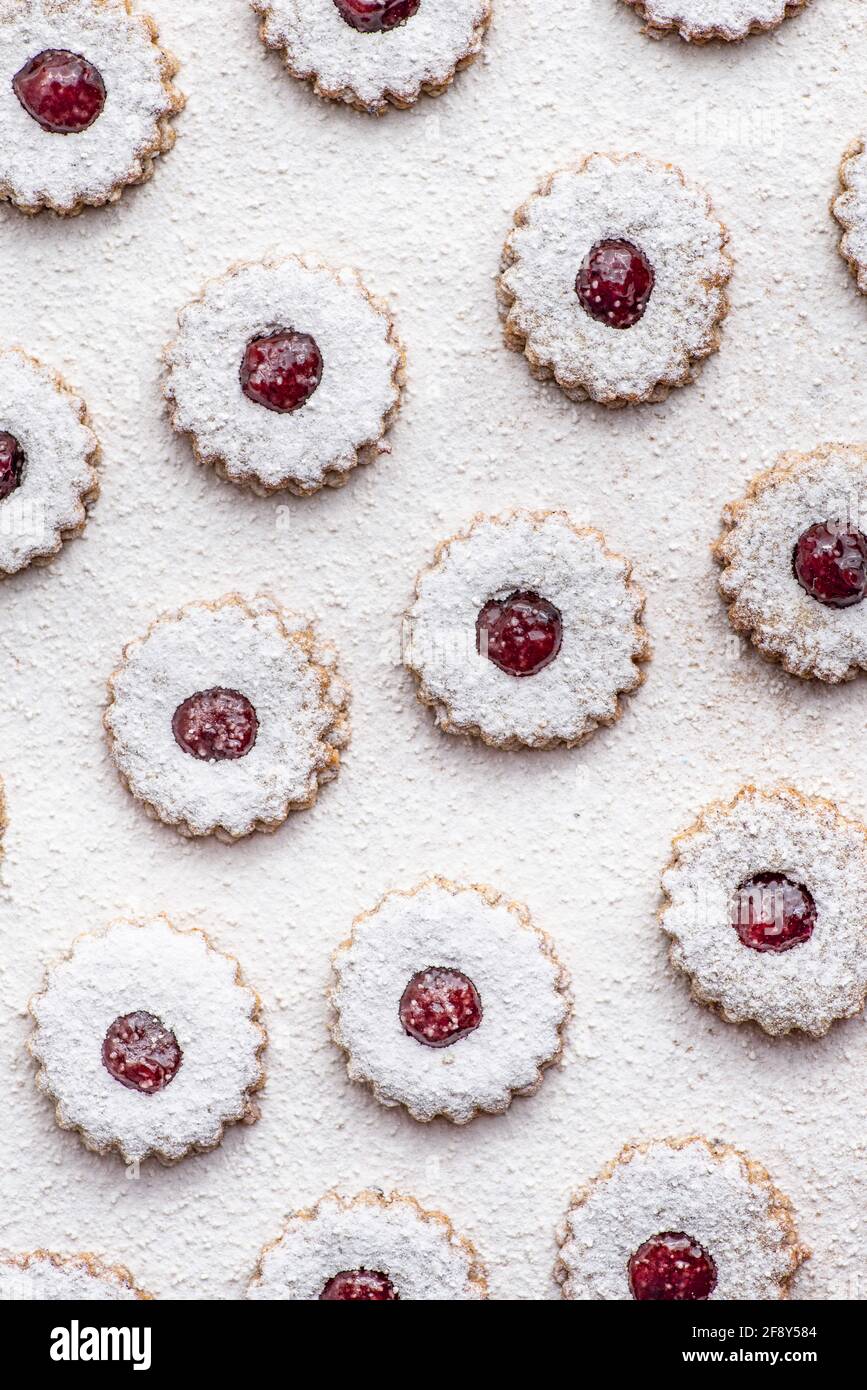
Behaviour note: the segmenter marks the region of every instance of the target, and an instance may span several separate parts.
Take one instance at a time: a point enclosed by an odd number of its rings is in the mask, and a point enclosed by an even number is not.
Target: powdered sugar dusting
[[[438,1213],[424,1212],[413,1200],[393,1195],[385,1199],[371,1192],[349,1201],[331,1194],[323,1198],[313,1211],[292,1216],[281,1239],[264,1251],[258,1273],[249,1286],[247,1297],[256,1300],[317,1300],[329,1278],[342,1271],[362,1268],[386,1274],[391,1279],[400,1300],[457,1301],[482,1299],[486,1296],[484,1277],[471,1246],[456,1236],[447,1220]]]
[[[79,1130],[87,1146],[104,1151],[115,1147],[127,1163],[155,1154],[174,1161],[193,1149],[213,1147],[221,1138],[224,1125],[250,1115],[250,1094],[262,1084],[259,1054],[266,1038],[256,1019],[258,1007],[255,993],[239,980],[237,962],[214,949],[200,931],[177,931],[163,916],[138,922],[117,922],[100,935],[83,935],[73,945],[70,954],[49,971],[45,990],[30,1002],[36,1025],[30,1047],[41,1067],[37,1083],[56,1101],[60,1125]],[[183,1059],[171,1083],[158,1093],[146,1094],[121,1085],[109,1073],[102,1062],[102,1044],[107,1029],[117,1017],[141,1010],[153,1014],[176,1035]]]
[[[251,603],[230,595],[215,604],[195,603],[157,620],[143,637],[126,646],[123,664],[111,678],[105,719],[117,767],[134,794],[154,809],[160,818],[195,836],[222,831],[234,838],[283,822],[289,810],[311,805],[320,783],[335,775],[339,761],[337,751],[348,739],[345,711],[349,693],[335,672],[333,647],[319,643],[310,627],[262,596]],[[193,693],[217,687],[238,690],[252,702],[259,724],[255,745],[246,756],[232,761],[210,762],[191,757],[176,742],[172,729],[173,712]]]
[[[797,1029],[818,1036],[824,1034],[834,1020],[860,1011],[867,991],[867,833],[860,824],[843,819],[830,802],[805,799],[787,789],[770,793],[747,788],[731,804],[710,806],[692,829],[675,841],[675,858],[662,879],[669,902],[661,917],[662,927],[672,938],[672,961],[692,979],[697,996],[718,1006],[728,1021],[754,1020],[774,1035]],[[740,884],[763,872],[780,872],[807,888],[816,904],[817,922],[810,939],[784,952],[761,952],[745,948],[732,924],[732,898]]]
[[[65,1301],[134,1301],[149,1297],[137,1288],[126,1270],[108,1266],[91,1255],[66,1256],[40,1251],[28,1254],[0,1257],[0,1301]]]
[[[0,572],[13,573],[58,549],[66,533],[79,529],[85,520],[85,504],[97,490],[96,462],[99,443],[86,422],[85,405],[53,372],[18,349],[0,350],[0,429],[16,436],[26,458],[20,485],[0,503]]]
[[[662,1141],[624,1151],[578,1198],[568,1213],[562,1236],[560,1258],[565,1297],[580,1300],[629,1300],[628,1260],[641,1244],[661,1232],[682,1230],[707,1250],[716,1264],[718,1283],[710,1297],[715,1300],[776,1299],[785,1296],[787,1283],[802,1255],[793,1245],[784,1203],[762,1170],[728,1146],[697,1139],[686,1141]]]
[[[649,653],[640,620],[644,597],[631,583],[628,561],[608,551],[598,531],[576,527],[564,512],[520,512],[503,517],[477,518],[469,530],[440,546],[433,566],[419,576],[416,602],[410,613],[406,665],[419,677],[421,698],[435,706],[439,725],[451,731],[475,733],[498,746],[577,744],[601,723],[610,723],[618,716],[618,694],[633,690],[642,679],[638,665]],[[507,596],[515,590],[534,590],[561,610],[564,638],[558,658],[535,675],[517,680],[476,651],[476,619],[487,600]]]
[[[533,928],[525,911],[488,890],[461,887],[436,879],[409,893],[396,891],[355,922],[352,937],[335,955],[331,1001],[336,1014],[334,1040],[347,1052],[350,1077],[371,1084],[378,1099],[387,1105],[403,1104],[417,1120],[427,1121],[440,1114],[462,1124],[481,1111],[500,1112],[508,1106],[514,1094],[535,1089],[541,1079],[541,1069],[557,1056],[562,1045],[561,1030],[568,1014],[564,973],[545,938]],[[480,995],[483,1015],[480,1027],[448,1048],[427,1048],[404,1030],[399,1017],[400,998],[413,975],[432,966],[458,970],[469,977]]]
[[[867,666],[867,602],[839,608],[818,602],[800,586],[793,569],[793,553],[800,535],[813,524],[830,520],[851,522],[857,529],[867,528],[867,449],[856,445],[827,444],[807,454],[782,455],[777,466],[753,480],[744,499],[729,505],[722,514],[726,530],[716,544],[716,555],[723,567],[719,588],[730,605],[729,616],[735,628],[749,632],[755,644],[767,654],[779,659],[790,673],[835,683],[849,679]]]
[[[393,97],[403,106],[415,101],[423,89],[444,87],[451,80],[459,63],[478,53],[491,12],[490,0],[423,0],[418,11],[409,21],[383,33],[361,33],[351,27],[341,16],[333,0],[252,0],[253,8],[263,15],[262,36],[270,46],[283,49],[289,68],[297,78],[313,78],[320,94],[357,104],[375,114],[384,110]]]
[[[349,470],[381,449],[381,437],[398,405],[402,355],[387,314],[370,297],[354,270],[334,271],[308,256],[237,266],[225,276],[206,285],[201,297],[180,313],[178,339],[165,351],[170,373],[166,387],[176,428],[191,434],[200,459],[219,462],[229,479],[272,490],[284,487],[307,493],[327,483],[343,483]],[[238,376],[246,347],[254,337],[277,328],[293,329],[314,336],[324,363],[321,383],[303,407],[289,414],[278,414],[245,397]]]
[[[809,0],[625,0],[636,8],[652,27],[677,28],[684,39],[701,41],[713,37],[729,40],[738,40],[757,30],[773,28],[781,23],[787,15],[804,6]]]
[[[840,244],[841,255],[848,261],[862,293],[867,293],[867,156],[863,139],[858,139],[849,146],[841,163],[840,176],[842,191],[832,203],[833,214],[845,231]]]
[[[728,235],[712,211],[706,194],[685,181],[678,169],[636,155],[593,154],[578,166],[553,174],[518,214],[505,248],[499,294],[507,307],[507,345],[525,352],[536,374],[553,377],[574,399],[590,398],[608,404],[661,398],[670,388],[692,378],[695,363],[716,349],[718,325],[728,309],[723,287],[730,277],[731,263],[724,249]],[[640,247],[654,268],[655,282],[644,317],[630,329],[617,330],[591,317],[582,307],[575,290],[576,275],[593,245],[607,238],[624,239]]]
[[[146,161],[163,146],[164,137],[159,125],[180,106],[179,96],[164,84],[169,64],[143,16],[130,13],[124,0],[0,0],[0,193],[31,210],[46,204],[70,213],[80,202],[103,203],[117,187],[144,175]],[[22,107],[10,85],[13,76],[31,58],[52,47],[82,54],[97,67],[106,86],[106,103],[101,115],[87,130],[70,136],[45,131]]]

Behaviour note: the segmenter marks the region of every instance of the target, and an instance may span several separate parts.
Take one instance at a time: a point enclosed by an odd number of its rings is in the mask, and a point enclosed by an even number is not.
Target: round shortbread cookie
[[[414,104],[422,94],[439,95],[451,85],[457,71],[471,64],[479,55],[492,12],[491,0],[420,0],[412,14],[412,1],[354,5],[359,12],[382,13],[379,22],[388,25],[400,12],[409,15],[404,21],[374,32],[358,30],[342,13],[337,0],[250,0],[261,17],[260,33],[263,43],[280,52],[291,75],[310,82],[319,96],[349,104],[366,113],[381,115],[391,106],[405,108]],[[354,0],[342,0],[342,7],[351,19]]]
[[[264,1249],[246,1297],[256,1300],[315,1301],[326,1295],[329,1301],[453,1301],[476,1300],[487,1298],[486,1274],[471,1243],[455,1233],[449,1220],[441,1213],[424,1210],[414,1199],[393,1194],[388,1196],[366,1191],[351,1200],[328,1193],[313,1209],[293,1214],[279,1239]],[[350,1276],[341,1292],[334,1286],[340,1275]],[[345,1287],[355,1275],[356,1291]]]
[[[803,9],[810,0],[625,0],[645,21],[645,33],[656,39],[675,30],[683,40],[699,45],[715,40],[731,42],[739,41],[750,35],[775,29],[789,16]]]
[[[773,1300],[787,1297],[792,1278],[809,1253],[798,1242],[791,1206],[761,1166],[727,1144],[696,1136],[627,1146],[602,1172],[576,1195],[558,1236],[560,1251],[556,1274],[565,1298],[586,1301],[640,1299],[644,1301]],[[690,1275],[702,1275],[695,1265],[665,1270],[679,1291],[647,1288],[648,1247],[661,1237],[687,1237],[691,1254],[705,1261],[707,1278],[690,1288]],[[636,1260],[644,1255],[644,1271],[636,1270]]]
[[[116,1150],[128,1164],[153,1156],[168,1164],[219,1145],[226,1125],[258,1119],[255,1093],[265,1084],[261,1056],[267,1041],[255,992],[245,983],[236,960],[216,949],[201,930],[180,931],[163,916],[139,921],[118,921],[100,933],[78,936],[67,955],[49,969],[44,990],[32,998],[29,1009],[36,1023],[29,1048],[38,1065],[37,1086],[54,1102],[59,1126],[78,1132],[86,1147],[103,1154]]]
[[[860,291],[867,295],[867,151],[864,138],[858,138],[849,145],[844,153],[839,170],[840,191],[831,202],[832,214],[843,230],[839,243],[840,252],[847,263]]]
[[[707,806],[693,826],[675,839],[672,859],[662,878],[667,902],[660,915],[661,926],[671,939],[671,962],[689,978],[695,998],[714,1006],[728,1022],[755,1021],[772,1036],[798,1030],[818,1037],[826,1033],[834,1021],[861,1012],[867,992],[867,828],[841,816],[834,804],[787,789],[766,792],[747,787],[731,802]]]
[[[154,158],[170,149],[176,137],[169,121],[183,108],[184,98],[172,83],[178,64],[159,44],[156,27],[149,17],[134,12],[127,0],[0,0],[0,195],[31,215],[47,207],[62,215],[77,215],[85,205],[98,206],[118,200],[126,186],[144,182],[152,175]],[[31,111],[12,85],[38,60],[58,62],[58,57],[77,64],[88,63],[92,91],[99,85],[104,103],[83,128],[60,129],[47,126],[48,115],[83,120],[81,108],[72,111],[68,101],[58,108],[58,93],[66,83],[59,73],[53,88],[33,77],[21,93],[31,93]],[[32,97],[41,93],[43,115],[38,118]]]
[[[214,835],[227,841],[279,827],[291,812],[312,806],[321,785],[335,777],[349,736],[348,712],[349,691],[337,672],[335,648],[318,637],[314,626],[262,596],[249,601],[231,594],[216,602],[196,602],[156,619],[144,636],[125,646],[122,663],[109,679],[109,701],[104,718],[112,755],[124,784],[152,815],[189,836]]]
[[[542,380],[553,378],[570,398],[615,406],[665,399],[670,389],[693,380],[700,362],[719,348],[721,324],[729,308],[725,289],[733,267],[727,251],[728,232],[715,215],[707,194],[689,182],[679,169],[634,153],[623,155],[594,153],[575,166],[551,174],[515,216],[515,225],[505,243],[498,293],[504,313],[506,346],[525,355],[533,375]],[[635,300],[635,311],[624,320],[614,315],[622,300],[612,298],[609,314],[598,290],[596,253],[619,248],[641,261],[625,279],[623,264],[612,266],[611,295],[619,278]],[[640,289],[635,275],[645,277]]]
[[[38,1251],[0,1257],[0,1301],[121,1301],[150,1300],[152,1296],[138,1288],[128,1270],[120,1266],[107,1265],[98,1257],[91,1254],[63,1255],[38,1249]]]
[[[415,1119],[427,1122],[440,1115],[462,1125],[482,1112],[503,1113],[516,1095],[530,1095],[541,1085],[544,1069],[559,1058],[570,1008],[566,975],[547,936],[534,927],[526,908],[483,886],[463,887],[435,877],[410,890],[389,892],[374,909],[356,918],[351,937],[336,951],[330,1000],[335,1014],[331,1034],[346,1055],[349,1077],[369,1085],[378,1100],[388,1106],[403,1104]]]
[[[577,525],[562,511],[518,511],[499,517],[477,517],[467,530],[438,545],[432,564],[417,577],[417,598],[405,622],[404,662],[417,679],[419,700],[434,708],[438,725],[448,732],[474,734],[493,746],[506,748],[576,746],[601,725],[613,724],[621,714],[620,695],[634,690],[644,680],[640,664],[650,657],[649,643],[640,621],[645,597],[631,579],[631,566],[624,558],[609,551],[599,531]]]

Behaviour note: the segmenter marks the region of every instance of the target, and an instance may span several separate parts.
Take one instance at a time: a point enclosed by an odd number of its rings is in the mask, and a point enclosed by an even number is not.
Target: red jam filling
[[[353,28],[361,32],[384,32],[392,29],[405,22],[416,14],[420,6],[421,0],[334,0],[335,5],[342,18]]]
[[[63,134],[79,133],[91,126],[101,113],[106,102],[106,88],[101,75],[95,66],[82,56],[66,50],[49,49],[42,52],[29,60],[12,78],[13,91],[28,114],[47,132]]]
[[[732,905],[732,923],[745,947],[762,952],[783,952],[810,939],[816,923],[816,909],[814,901],[806,887],[779,873],[765,872],[750,878],[738,887]]]
[[[360,1269],[351,1271],[342,1271],[327,1282],[319,1296],[319,1300],[342,1301],[400,1301],[399,1296],[389,1278],[381,1272]]]
[[[255,710],[250,701],[240,692],[217,687],[193,694],[176,709],[172,721],[172,729],[176,742],[187,754],[202,760],[215,761],[240,759],[250,752],[256,741],[259,725]]]
[[[399,1016],[405,1031],[419,1042],[432,1047],[443,1047],[453,1044],[478,1028],[482,1020],[482,1007],[479,995],[472,981],[459,971],[438,967],[430,967],[414,975],[406,987],[400,1001]]]
[[[318,388],[322,376],[323,362],[317,343],[311,335],[290,329],[279,329],[253,339],[246,348],[240,371],[241,388],[248,399],[276,413],[290,413],[302,407]]]
[[[537,674],[555,659],[561,649],[563,629],[561,613],[554,605],[534,592],[518,590],[506,598],[489,600],[479,613],[476,626],[477,650],[508,675],[523,677]]]
[[[107,1031],[102,1047],[102,1061],[110,1075],[124,1086],[144,1094],[153,1094],[165,1088],[174,1078],[182,1062],[182,1053],[174,1033],[163,1025],[160,1019],[147,1012],[138,1011],[115,1019]]]
[[[707,1251],[690,1236],[682,1232],[665,1232],[657,1235],[642,1244],[630,1258],[628,1264],[629,1285],[633,1298],[638,1301],[706,1301],[717,1285],[717,1273],[715,1263]]]
[[[867,593],[867,539],[861,531],[833,521],[811,525],[800,537],[796,545],[793,558],[795,574],[802,588],[812,597],[824,605],[835,607],[847,607],[861,602]]]
[[[575,287],[581,305],[591,317],[616,329],[625,329],[634,326],[644,315],[655,281],[654,269],[641,249],[626,240],[610,239],[597,242],[587,254],[577,276]]]
[[[19,487],[22,480],[24,464],[24,454],[18,441],[12,434],[0,430],[0,502],[7,497]]]

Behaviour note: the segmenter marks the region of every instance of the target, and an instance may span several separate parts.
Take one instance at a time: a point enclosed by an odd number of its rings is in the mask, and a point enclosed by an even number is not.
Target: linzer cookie
[[[38,1065],[37,1085],[54,1102],[59,1126],[78,1132],[86,1147],[103,1154],[116,1150],[128,1164],[153,1156],[168,1164],[219,1145],[226,1125],[258,1119],[255,1095],[265,1082],[260,1056],[267,1042],[256,994],[243,980],[237,961],[217,950],[201,930],[180,931],[163,916],[141,921],[118,921],[100,933],[80,935],[66,956],[49,969],[44,990],[30,1001],[35,1025],[29,1048]]]
[[[0,349],[0,574],[12,574],[34,563],[44,563],[59,551],[64,541],[83,532],[89,510],[99,493],[97,466],[101,452],[84,402],[56,373],[18,349]]]
[[[176,139],[170,121],[182,108],[185,100],[171,81],[178,69],[174,58],[159,46],[156,27],[151,19],[133,11],[127,0],[0,0],[0,198],[10,200],[26,213],[35,214],[46,208],[62,215],[76,215],[85,206],[98,206],[116,201],[126,187],[150,179],[155,157],[169,150]]]
[[[773,468],[754,477],[743,498],[726,506],[723,515],[724,529],[713,550],[722,568],[719,584],[733,628],[748,635],[758,649],[794,675],[834,683],[851,680],[867,665],[867,536],[862,528],[867,511],[867,448],[846,444],[825,444],[806,454],[784,453]]]
[[[434,709],[439,727],[450,732],[476,735],[492,746],[546,748],[578,745],[599,726],[615,723],[621,712],[620,697],[643,682],[641,663],[649,658],[649,645],[641,621],[644,596],[632,581],[630,563],[610,551],[598,530],[577,525],[562,511],[518,511],[499,517],[477,517],[468,530],[438,545],[433,562],[417,579],[417,599],[405,622],[404,662],[417,679],[419,700]]]
[[[824,1035],[835,1020],[860,1013],[867,993],[867,828],[843,817],[832,803],[787,789],[765,792],[746,786],[731,803],[712,803],[674,843],[673,857],[662,878],[667,901],[659,920],[671,940],[671,962],[688,977],[694,997],[711,1005],[729,1022],[752,1020],[773,1036],[797,1030],[816,1036]]]
[[[616,406],[664,399],[671,389],[693,380],[700,362],[719,348],[720,327],[729,307],[725,289],[732,270],[727,230],[717,218],[706,193],[688,181],[678,168],[634,154],[619,155],[594,153],[575,166],[553,173],[515,216],[515,226],[506,241],[498,290],[504,316],[506,345],[526,356],[533,375],[542,381],[553,378],[570,398]]]
[[[280,1238],[264,1249],[247,1293],[248,1299],[298,1301],[460,1301],[487,1299],[486,1275],[472,1244],[455,1233],[448,1218],[438,1212],[424,1210],[414,1199],[393,1194],[388,1197],[367,1191],[350,1200],[328,1193],[314,1208],[293,1214]]]
[[[534,927],[526,909],[484,886],[463,887],[435,877],[408,891],[394,891],[355,921],[351,937],[336,951],[330,1000],[334,1013],[331,1035],[345,1053],[350,1077],[369,1086],[378,1100],[388,1106],[403,1105],[416,1120],[429,1121],[440,1115],[462,1125],[482,1112],[503,1113],[516,1095],[530,1095],[541,1085],[544,1069],[560,1057],[569,1009],[566,975],[547,936]]]
[[[233,841],[256,831],[274,831],[292,811],[311,807],[322,784],[337,775],[341,750],[348,741],[348,690],[338,675],[334,647],[319,637],[314,626],[262,596],[249,601],[231,594],[217,602],[197,602],[156,619],[144,636],[126,645],[121,664],[108,681],[109,700],[104,720],[114,761],[125,785],[153,816],[189,836],[213,835]]]
[[[625,0],[645,21],[645,33],[656,39],[675,30],[684,41],[699,45],[714,40],[739,41],[750,35],[775,29],[790,15],[804,8],[810,0]]]
[[[122,1301],[149,1300],[153,1297],[139,1288],[126,1268],[106,1264],[99,1257],[89,1254],[63,1255],[42,1250],[0,1257],[0,1301]]]
[[[477,59],[492,12],[491,0],[252,0],[253,9],[262,15],[260,33],[263,43],[281,53],[292,76],[310,82],[319,96],[349,104],[363,112],[380,115],[391,106],[410,108],[422,94],[439,95],[451,85],[457,72]]]
[[[867,294],[867,156],[864,139],[860,138],[853,141],[845,151],[839,170],[840,191],[831,204],[832,214],[843,230],[839,245],[840,253],[847,262],[861,292]]]
[[[165,350],[168,374],[165,390],[175,428],[189,436],[198,462],[212,464],[221,476],[263,494],[286,489],[300,496],[345,483],[355,465],[370,462],[389,449],[383,438],[398,409],[406,361],[387,307],[369,294],[355,270],[334,270],[309,257],[293,257],[237,265],[224,276],[207,283],[200,296],[180,313],[178,338]]]
[[[762,1166],[727,1144],[697,1136],[629,1145],[575,1196],[559,1235],[560,1255],[555,1272],[564,1298],[585,1301],[625,1301],[777,1300],[788,1297],[792,1279],[809,1253],[799,1242],[791,1206]]]

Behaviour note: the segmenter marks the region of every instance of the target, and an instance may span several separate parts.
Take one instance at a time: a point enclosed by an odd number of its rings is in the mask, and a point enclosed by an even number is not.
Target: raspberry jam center
[[[867,593],[867,539],[861,531],[831,520],[809,526],[800,537],[795,547],[793,561],[796,578],[801,586],[809,595],[823,604],[834,607],[847,607],[861,602]]]
[[[219,687],[195,693],[178,706],[172,720],[172,729],[176,742],[187,753],[201,760],[218,761],[239,759],[247,755],[255,744],[259,726],[257,715],[251,702],[240,692]]]
[[[253,339],[246,348],[240,371],[241,388],[248,399],[269,410],[280,413],[291,413],[304,405],[318,388],[322,376],[323,362],[317,343],[311,335],[294,330],[282,328]]]
[[[629,1283],[633,1299],[640,1301],[706,1301],[717,1285],[717,1273],[715,1263],[707,1251],[690,1236],[682,1232],[666,1232],[657,1235],[642,1244],[629,1259],[628,1266]]]
[[[48,49],[30,59],[12,78],[12,88],[23,108],[45,131],[62,134],[79,133],[91,126],[101,113],[106,102],[106,89],[102,76],[96,67],[81,55],[65,50]]]
[[[360,1269],[349,1271],[342,1271],[327,1282],[319,1296],[319,1300],[336,1301],[400,1301],[399,1296],[389,1278],[382,1272]]]
[[[414,16],[420,7],[421,0],[334,0],[335,5],[342,18],[353,28],[361,32],[382,32],[391,30]]]
[[[164,1026],[160,1019],[144,1010],[117,1017],[109,1027],[102,1045],[102,1061],[110,1075],[124,1086],[144,1094],[153,1094],[163,1089],[173,1080],[181,1064],[183,1055],[173,1032]]]
[[[783,952],[810,939],[816,923],[816,907],[813,899],[806,887],[779,873],[765,872],[754,876],[739,886],[732,902],[732,924],[744,946],[762,952]]]
[[[642,250],[629,241],[608,239],[596,243],[587,254],[577,276],[575,287],[581,305],[591,317],[617,330],[633,327],[644,315],[655,281],[653,268]]]
[[[532,591],[516,591],[506,598],[489,600],[480,611],[476,626],[477,650],[507,674],[517,677],[532,676],[548,666],[558,655],[562,642],[562,615],[553,604]]]
[[[0,431],[0,502],[7,497],[19,487],[22,480],[24,464],[24,454],[19,442],[11,433]]]
[[[461,972],[443,967],[429,967],[414,975],[404,990],[399,1007],[399,1018],[406,1032],[421,1043],[431,1047],[448,1047],[478,1028],[482,1020],[482,1007],[479,995],[472,981]]]

